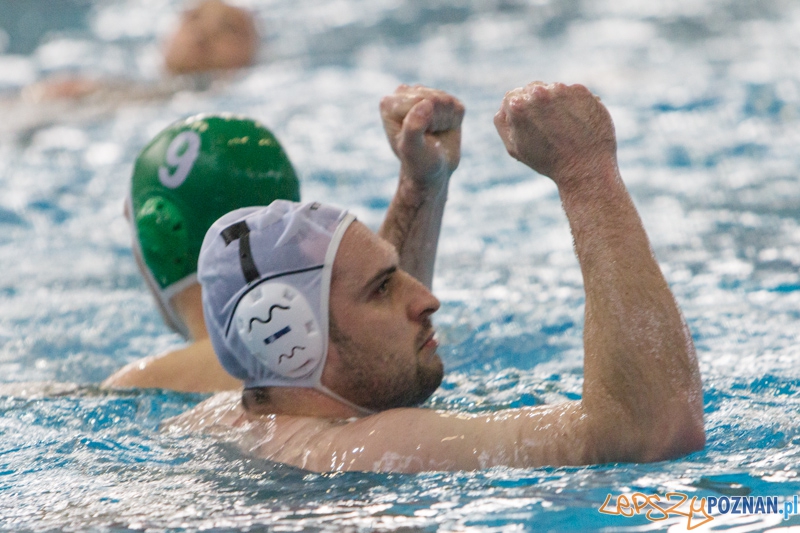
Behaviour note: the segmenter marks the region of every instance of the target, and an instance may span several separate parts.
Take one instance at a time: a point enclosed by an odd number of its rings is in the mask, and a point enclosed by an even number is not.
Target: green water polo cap
[[[140,153],[135,163],[130,193],[131,222],[136,235],[134,244],[160,292],[196,273],[199,253],[205,233],[219,217],[235,209],[251,206],[267,206],[275,199],[300,200],[299,183],[291,163],[275,136],[266,128],[254,120],[234,115],[198,115],[174,123],[158,134]]]

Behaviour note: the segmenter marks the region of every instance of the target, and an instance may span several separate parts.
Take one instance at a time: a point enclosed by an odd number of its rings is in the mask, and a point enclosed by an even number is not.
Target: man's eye
[[[388,293],[389,289],[389,285],[391,280],[392,279],[387,277],[381,284],[377,287],[376,292],[381,295]]]

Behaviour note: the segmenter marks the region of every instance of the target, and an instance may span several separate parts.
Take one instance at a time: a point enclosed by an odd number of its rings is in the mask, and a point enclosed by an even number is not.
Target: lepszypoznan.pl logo
[[[798,496],[781,497],[777,496],[711,496],[699,498],[695,496],[689,498],[686,494],[678,492],[668,492],[664,495],[637,493],[621,494],[615,497],[609,493],[598,511],[603,514],[616,515],[629,518],[638,515],[644,515],[646,519],[655,522],[665,520],[671,517],[685,517],[687,521],[687,530],[691,530],[713,521],[716,515],[729,515],[783,514],[784,520],[798,513]]]

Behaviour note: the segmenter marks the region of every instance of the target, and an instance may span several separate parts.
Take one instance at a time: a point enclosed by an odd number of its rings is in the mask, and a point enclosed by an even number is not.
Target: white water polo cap
[[[252,207],[235,210],[218,219],[208,231],[202,245],[198,267],[198,278],[202,288],[204,316],[214,349],[223,367],[233,376],[244,381],[245,388],[284,386],[314,388],[366,414],[371,412],[339,396],[320,383],[328,348],[329,324],[329,300],[332,266],[343,235],[355,217],[344,210],[314,202],[301,204],[277,199],[266,207]]]

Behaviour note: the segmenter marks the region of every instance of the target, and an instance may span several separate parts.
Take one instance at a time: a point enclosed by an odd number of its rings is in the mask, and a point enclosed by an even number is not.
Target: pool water
[[[607,495],[636,492],[790,497],[800,493],[800,4],[786,0],[254,0],[248,4],[260,15],[266,49],[259,65],[221,88],[201,93],[182,92],[161,100],[36,107],[11,104],[13,93],[23,85],[59,71],[90,71],[110,76],[126,75],[142,83],[158,78],[158,44],[181,3],[169,0],[60,2],[50,15],[65,24],[40,23],[40,39],[26,50],[13,44],[30,22],[16,4],[14,16],[0,23],[0,531],[685,531],[683,517],[650,523],[643,515],[626,518],[597,512]],[[302,179],[302,195],[349,207],[376,228],[393,192],[398,166],[384,138],[376,106],[398,83],[423,83],[456,93],[466,105],[462,162],[452,181],[433,288],[443,302],[436,321],[447,371],[444,383],[427,406],[475,412],[580,398],[581,391],[583,283],[554,185],[507,156],[491,122],[504,91],[536,79],[584,84],[601,96],[616,121],[621,170],[648,231],[655,253],[693,332],[704,381],[708,447],[683,459],[655,464],[494,470],[416,475],[350,473],[314,474],[244,455],[208,435],[178,436],[157,431],[164,418],[185,411],[205,397],[154,390],[107,392],[95,388],[98,382],[127,362],[182,344],[164,327],[132,260],[122,203],[135,154],[157,131],[176,119],[201,111],[237,111],[261,119],[282,140]],[[800,517],[723,515],[695,531],[797,531]]]

